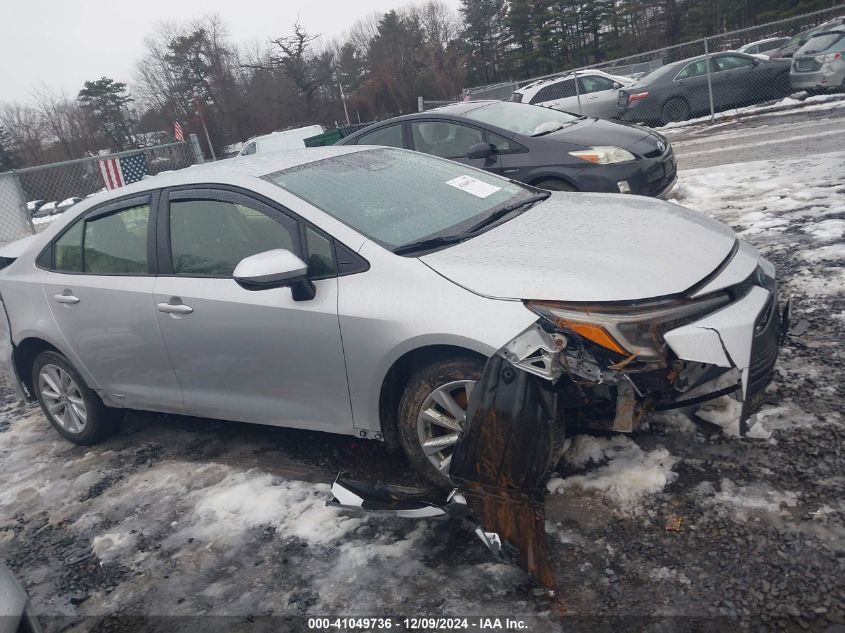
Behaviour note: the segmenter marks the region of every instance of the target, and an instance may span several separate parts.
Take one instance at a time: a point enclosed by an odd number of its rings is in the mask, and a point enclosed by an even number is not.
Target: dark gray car
[[[790,94],[789,76],[790,60],[766,59],[735,52],[712,54],[709,60],[710,75],[708,81],[708,60],[705,55],[668,64],[644,77],[634,85],[620,90],[618,96],[619,120],[657,124],[681,121],[709,112],[710,106],[709,86],[712,86],[713,108],[719,110],[758,103]]]
[[[658,133],[638,127],[569,113],[533,105],[498,101],[475,101],[455,104],[378,123],[341,140],[340,145],[377,145],[406,148],[438,156],[490,171],[524,183],[551,190],[629,193],[662,197],[671,189],[676,179],[676,162],[668,141]]]

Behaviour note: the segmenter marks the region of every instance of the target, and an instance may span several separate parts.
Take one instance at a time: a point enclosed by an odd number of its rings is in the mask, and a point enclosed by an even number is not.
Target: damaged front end
[[[518,338],[503,348],[503,353],[519,367],[528,371],[543,369],[549,379],[556,381],[567,405],[565,411],[567,425],[629,433],[638,427],[650,411],[687,408],[727,394],[742,403],[739,424],[741,435],[748,431],[748,420],[762,402],[763,393],[770,380],[790,317],[791,301],[780,307],[772,267],[763,259],[753,274],[742,282],[702,295],[623,305],[576,305],[554,302],[526,302],[526,306],[542,317],[532,333]],[[521,347],[518,340],[539,337],[545,337],[544,343],[529,351]],[[554,356],[547,349],[556,346]]]
[[[773,267],[761,258],[753,273],[736,284],[708,284],[682,298],[623,304],[590,305],[528,300],[525,305],[541,318],[491,356],[470,398],[467,421],[452,455],[450,477],[456,488],[449,494],[336,479],[331,504],[411,517],[463,517],[473,522],[475,532],[497,558],[517,564],[548,589],[555,589],[554,577],[547,555],[544,526],[544,483],[557,464],[566,430],[583,427],[622,432],[633,432],[651,411],[688,407],[727,394],[742,402],[740,428],[743,433],[771,377],[789,320],[790,304],[779,307]]]

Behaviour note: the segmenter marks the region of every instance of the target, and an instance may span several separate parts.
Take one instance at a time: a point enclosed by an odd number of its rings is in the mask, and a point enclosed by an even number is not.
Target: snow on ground
[[[569,448],[563,454],[562,459],[568,465],[582,469],[586,466],[607,463],[582,474],[575,474],[565,478],[555,477],[548,482],[547,488],[550,493],[564,493],[576,491],[597,492],[625,512],[636,512],[643,497],[661,491],[676,478],[672,468],[676,461],[665,448],[659,447],[646,452],[629,438],[621,435],[610,438],[600,438],[584,435],[575,436]]]
[[[800,92],[772,103],[757,104],[718,112],[711,118],[715,121],[720,121],[761,114],[769,116],[775,116],[783,114],[791,114],[797,111],[804,112],[810,112],[845,108],[845,97],[841,94],[828,94],[809,96],[804,92]],[[674,122],[658,128],[662,132],[670,132],[679,128],[710,122],[711,116],[707,115],[678,122]]]

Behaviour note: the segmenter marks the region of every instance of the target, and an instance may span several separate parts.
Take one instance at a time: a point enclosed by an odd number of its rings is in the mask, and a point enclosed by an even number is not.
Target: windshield
[[[263,178],[305,200],[375,241],[390,249],[441,233],[456,233],[456,227],[471,226],[498,207],[531,197],[534,192],[520,185],[483,171],[454,162],[419,153],[393,148],[379,148],[345,154],[280,171]]]
[[[832,33],[825,33],[814,36],[800,49],[799,53],[808,54],[821,52],[826,50],[838,42],[845,36],[845,32],[834,32]]]
[[[580,117],[569,113],[538,106],[509,102],[496,102],[464,113],[463,117],[502,128],[509,131],[529,136],[544,133],[558,129],[578,119]]]

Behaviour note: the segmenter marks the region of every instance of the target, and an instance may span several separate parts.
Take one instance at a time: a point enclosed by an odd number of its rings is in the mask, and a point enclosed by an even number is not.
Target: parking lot
[[[839,106],[730,121],[708,128],[693,126],[670,131],[681,170],[671,200],[722,219],[776,263],[783,290],[795,296],[797,326],[779,362],[776,379],[749,438],[738,439],[733,428],[720,429],[720,403],[705,406],[700,416],[713,422],[696,425],[677,414],[654,415],[649,435],[573,438],[549,487],[547,529],[565,611],[571,616],[641,615],[655,620],[683,614],[719,624],[713,617],[758,618],[771,628],[824,630],[845,620],[845,428],[841,417],[845,374],[842,346],[845,321],[845,153],[841,145],[845,108]],[[247,625],[246,617],[342,614],[492,615],[529,617],[537,630],[557,630],[561,607],[531,593],[528,579],[515,567],[494,563],[473,535],[459,524],[347,515],[325,507],[328,484],[337,472],[404,483],[416,481],[403,459],[370,442],[318,433],[132,412],[118,435],[93,448],[76,447],[58,438],[35,407],[25,407],[4,391],[0,427],[0,555],[26,584],[38,614],[55,630],[87,630],[94,618],[107,628],[109,614],[156,616],[231,616],[227,628]]]

